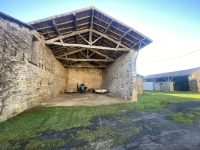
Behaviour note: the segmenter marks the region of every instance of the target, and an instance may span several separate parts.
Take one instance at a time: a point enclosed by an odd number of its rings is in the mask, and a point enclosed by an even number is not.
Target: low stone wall
[[[77,89],[77,83],[79,87],[82,83],[83,84],[87,87],[88,91],[91,88],[102,88],[102,69],[94,68],[68,68],[67,71],[67,88],[73,88]]]
[[[114,63],[110,64],[107,68],[103,69],[103,88],[104,88],[108,89],[108,91],[117,95],[123,98],[128,99],[132,101],[137,101],[137,92],[138,94],[137,87],[137,80],[136,73],[133,63],[134,65],[134,59],[135,52],[130,52],[128,53],[123,55],[118,58]]]
[[[16,115],[21,112],[36,105],[41,102],[64,91],[66,87],[66,70],[55,58],[48,47],[46,47],[44,43],[44,39],[35,31],[22,26],[4,19],[0,17],[0,122],[1,122],[11,117]]]
[[[189,85],[190,91],[195,92],[200,92],[200,69],[196,71],[195,71],[192,75],[188,77],[189,83]]]

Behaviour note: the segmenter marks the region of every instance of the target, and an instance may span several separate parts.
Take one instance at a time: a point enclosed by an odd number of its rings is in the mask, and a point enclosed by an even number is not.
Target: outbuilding
[[[151,39],[129,26],[128,26],[92,6],[83,9],[42,19],[27,23],[24,23],[14,18],[3,13],[0,13],[0,67],[1,71],[0,78],[0,87],[1,91],[0,100],[0,122],[38,104],[49,98],[59,94],[67,89],[78,89],[82,83],[89,89],[99,88],[103,88],[123,98],[127,98],[131,101],[137,101],[138,87],[136,69],[136,62],[139,50],[151,43]]]
[[[187,91],[200,92],[200,67],[196,67],[198,68],[194,68],[190,69],[164,73],[158,74],[149,75],[144,77],[144,90],[149,90],[168,91]]]

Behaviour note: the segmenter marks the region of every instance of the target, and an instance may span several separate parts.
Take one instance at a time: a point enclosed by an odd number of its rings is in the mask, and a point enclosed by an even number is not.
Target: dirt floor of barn
[[[46,107],[55,106],[90,106],[105,105],[109,105],[119,103],[124,103],[129,102],[129,100],[123,99],[118,96],[114,95],[116,94],[106,93],[92,93],[86,92],[88,93],[68,93],[62,94],[50,99],[49,100],[42,103],[41,104],[41,105]]]
[[[101,115],[94,114],[89,125],[81,125],[73,126],[68,129],[56,130],[46,124],[51,116],[52,118],[50,111],[46,118],[41,119],[40,125],[28,134],[26,138],[12,139],[3,142],[0,139],[0,149],[32,149],[49,150],[53,149],[66,150],[98,149],[127,150],[137,149],[148,150],[160,149],[164,150],[173,149],[189,149],[194,150],[200,149],[200,93],[180,93],[158,92],[146,92],[145,94],[139,97],[139,103],[134,103],[120,104],[108,106],[96,106],[95,109]],[[22,113],[21,117],[34,114],[33,119],[37,120],[36,116],[40,115],[41,111],[48,109],[49,108],[34,108],[28,112]],[[54,126],[63,124],[62,118],[65,118],[64,111],[57,122],[53,124]],[[64,123],[69,124],[77,121],[82,118],[78,116]],[[108,111],[115,108],[115,113],[99,112],[104,109]],[[78,108],[76,111],[72,111],[71,115],[74,116],[78,114]],[[16,121],[15,118],[7,121],[7,128],[13,120]],[[5,129],[5,123],[1,123],[0,126]],[[82,106],[86,114],[86,106]],[[44,127],[45,131],[38,131]],[[91,113],[95,113],[91,108]],[[33,133],[35,129],[38,133]],[[90,114],[88,109],[88,118]],[[86,121],[87,117],[82,119]],[[57,111],[51,113],[55,114]],[[51,107],[52,111],[54,107]],[[75,110],[77,107],[73,107]],[[78,120],[72,120],[76,118]]]

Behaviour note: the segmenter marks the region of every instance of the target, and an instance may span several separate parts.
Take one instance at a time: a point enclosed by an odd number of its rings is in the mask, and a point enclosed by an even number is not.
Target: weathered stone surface
[[[135,52],[130,52],[128,53],[123,55],[117,59],[114,63],[110,64],[107,68],[103,69],[103,88],[109,89],[108,90],[108,91],[117,95],[123,98],[128,99],[132,101],[137,101],[137,79],[135,69],[133,64],[134,58],[133,59]]]
[[[68,68],[67,71],[67,88],[73,88],[77,89],[77,82],[79,86],[82,84],[83,84],[87,87],[88,91],[90,88],[102,88],[102,69],[92,68]]]
[[[196,92],[200,92],[200,70],[196,70],[198,71],[195,71],[192,75],[188,77],[189,83],[190,92],[191,91]]]
[[[137,76],[137,80],[138,86],[137,85],[138,90],[138,94],[143,94],[143,78],[141,76]]]
[[[34,106],[40,102],[44,101],[49,98],[63,91],[66,87],[66,69],[58,62],[50,51],[48,47],[45,46],[42,38],[37,32],[33,30],[31,31],[28,29],[15,23],[0,18],[0,122],[5,120],[10,117],[14,116],[23,111]]]

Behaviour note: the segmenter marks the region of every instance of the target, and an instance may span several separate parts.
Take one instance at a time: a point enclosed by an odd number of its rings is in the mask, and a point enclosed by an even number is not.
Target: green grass
[[[142,95],[138,95],[138,102],[131,102],[122,104],[118,104],[106,106],[95,106],[61,107],[36,107],[26,111],[4,122],[0,123],[0,149],[2,144],[9,147],[10,143],[7,142],[13,140],[22,139],[26,140],[32,138],[29,143],[38,143],[37,139],[44,131],[49,130],[56,130],[56,131],[60,130],[69,129],[75,127],[87,126],[92,124],[91,120],[97,116],[116,116],[120,117],[124,115],[118,110],[128,110],[132,109],[143,110],[154,110],[161,109],[165,107],[170,103],[176,103],[188,101],[200,101],[200,93],[184,92],[146,92]],[[171,116],[171,119],[180,117],[184,118],[185,117],[192,118],[192,121],[197,115],[193,113],[191,114],[174,114],[174,116]]]
[[[193,124],[194,120],[198,118],[199,116],[200,118],[200,106],[199,108],[193,109],[193,110],[186,113],[179,112],[174,114],[169,115],[169,118],[174,121],[183,123],[191,125]]]

